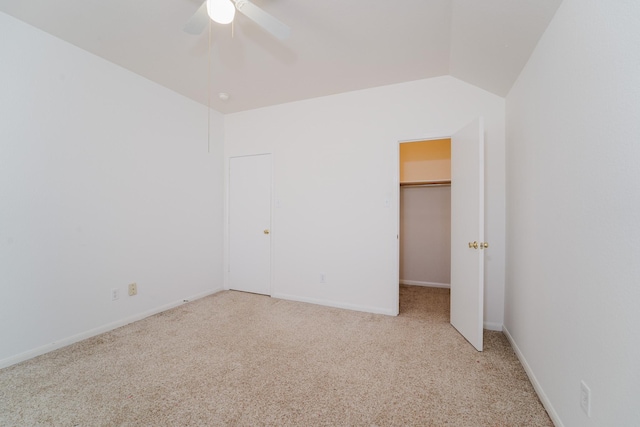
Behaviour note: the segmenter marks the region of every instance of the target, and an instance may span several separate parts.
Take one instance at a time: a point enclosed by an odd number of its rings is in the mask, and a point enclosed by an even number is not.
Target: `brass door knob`
[[[485,249],[489,247],[489,244],[486,242],[481,242],[480,245],[480,249]]]
[[[478,249],[478,242],[476,241],[472,242],[469,242],[469,248]]]
[[[270,234],[270,230],[268,229],[266,229],[262,232],[267,235]]]

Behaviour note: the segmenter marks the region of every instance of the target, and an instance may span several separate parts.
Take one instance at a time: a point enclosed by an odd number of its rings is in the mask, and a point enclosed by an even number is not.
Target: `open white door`
[[[450,320],[452,325],[480,352],[483,348],[484,245],[484,124],[482,118],[478,118],[451,137],[451,175],[452,179],[451,194],[451,304]]]
[[[270,234],[271,212],[271,154],[229,158],[229,285],[230,289],[269,295],[270,291],[270,271],[271,257]]]

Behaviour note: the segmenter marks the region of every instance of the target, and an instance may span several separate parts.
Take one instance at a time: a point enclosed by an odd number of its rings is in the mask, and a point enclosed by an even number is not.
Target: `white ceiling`
[[[230,25],[211,24],[211,64],[207,59],[208,43],[207,31],[198,37],[185,33],[182,28],[203,1],[196,0],[0,0],[0,10],[25,22],[206,105],[208,83],[211,88],[211,106],[223,114],[343,92],[445,75],[454,76],[500,96],[506,95],[562,0],[253,0],[254,3],[291,27],[291,37],[282,43],[241,14],[236,14],[233,39]],[[230,98],[226,103],[218,99],[218,92],[229,92]],[[209,65],[212,79],[206,78]]]

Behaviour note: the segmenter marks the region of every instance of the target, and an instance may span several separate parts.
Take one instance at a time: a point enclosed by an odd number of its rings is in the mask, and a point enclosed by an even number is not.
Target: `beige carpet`
[[[342,310],[231,291],[225,291],[0,371],[0,426],[285,426],[553,426],[503,333],[485,331],[485,352],[476,352],[448,323],[449,294],[447,290],[402,286],[401,291],[401,316],[393,317]]]

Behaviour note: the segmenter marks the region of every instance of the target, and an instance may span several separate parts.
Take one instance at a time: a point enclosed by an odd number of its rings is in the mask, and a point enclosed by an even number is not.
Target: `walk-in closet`
[[[450,288],[451,240],[451,139],[439,139],[404,143],[400,143],[400,284],[446,288]]]

